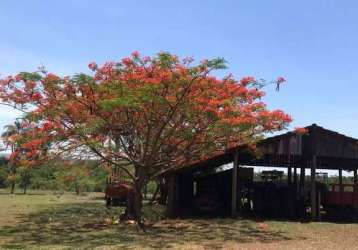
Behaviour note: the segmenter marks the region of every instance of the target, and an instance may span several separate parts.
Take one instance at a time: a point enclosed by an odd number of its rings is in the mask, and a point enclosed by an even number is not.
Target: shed
[[[230,171],[231,180],[229,184],[231,186],[230,201],[230,212],[232,216],[238,215],[241,209],[238,203],[240,192],[240,174],[243,165],[248,166],[275,167],[287,169],[287,178],[288,184],[293,185],[300,186],[304,185],[305,170],[310,168],[311,172],[310,184],[312,219],[315,220],[319,218],[319,197],[317,197],[316,184],[316,169],[322,169],[339,170],[340,184],[342,184],[342,170],[350,171],[354,171],[354,191],[357,192],[358,147],[358,140],[324,128],[313,124],[304,128],[308,133],[300,134],[293,131],[258,141],[255,152],[248,147],[243,146],[230,148],[221,154],[209,157],[205,160],[177,168],[165,174],[168,181],[168,194],[167,211],[169,216],[174,217],[185,215],[192,209],[192,203],[194,191],[194,185],[193,180],[198,173],[205,173],[225,164],[233,163],[233,167]],[[300,180],[298,180],[297,169],[300,169]]]

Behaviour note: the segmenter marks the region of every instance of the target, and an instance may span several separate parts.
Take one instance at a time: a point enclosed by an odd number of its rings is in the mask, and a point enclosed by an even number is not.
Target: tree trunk
[[[144,191],[143,189],[144,194],[144,198],[146,201],[147,197],[147,182],[144,186]]]
[[[15,182],[12,182],[11,187],[11,194],[14,194],[15,186]]]
[[[143,197],[142,192],[145,182],[145,173],[143,168],[138,168],[136,172],[137,172],[137,177],[136,175],[137,181],[135,182],[134,195],[134,204],[135,216],[138,222],[139,220],[140,222],[142,215],[142,207]]]
[[[15,178],[16,173],[16,169],[14,165],[10,163],[11,165],[10,164],[10,169],[11,173],[14,178],[11,184],[11,194],[14,194],[16,181]],[[12,152],[14,152],[13,149]]]
[[[26,194],[27,190],[27,181],[26,183],[25,181],[24,186],[23,194]]]
[[[75,189],[76,195],[80,195],[80,188],[78,184],[76,182],[75,187]]]
[[[12,164],[10,160],[9,164],[10,168],[10,172],[15,178],[16,170],[16,169],[13,163]],[[16,179],[14,179],[11,184],[11,194],[14,194],[16,181],[14,180]],[[12,145],[11,147],[11,152],[14,153],[15,151],[14,147]]]
[[[29,183],[29,176],[27,172],[25,172],[24,175],[24,183],[23,181],[24,185],[23,194],[26,194],[27,190],[27,187]]]
[[[160,185],[158,180],[157,185],[157,186],[153,195],[151,198],[150,202],[149,200],[149,205],[152,205],[156,199],[158,193],[160,189]]]
[[[121,218],[124,219],[132,219],[136,220],[139,227],[144,231],[145,231],[144,225],[142,221],[142,215],[143,199],[142,190],[144,186],[145,182],[145,173],[144,169],[140,168],[136,170],[136,179],[134,182],[133,188],[129,190],[128,189],[127,201],[127,205],[125,213]]]
[[[137,183],[135,188],[134,195],[134,213],[135,219],[136,219],[138,223],[140,223],[142,219],[142,215],[143,199],[142,191],[139,183]]]
[[[167,200],[168,190],[167,183],[165,179],[161,179],[159,183],[160,191],[160,195],[159,204],[162,205],[166,205]]]

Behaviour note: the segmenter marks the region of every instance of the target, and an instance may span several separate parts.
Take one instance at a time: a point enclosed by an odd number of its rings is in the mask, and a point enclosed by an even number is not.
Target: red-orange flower
[[[280,77],[277,78],[276,82],[280,84],[284,82],[286,82],[285,78],[284,78],[280,76]]]
[[[131,53],[132,57],[137,58],[139,58],[140,55],[138,51],[134,51]]]
[[[92,62],[88,64],[89,69],[92,69],[90,70],[95,71],[96,70],[98,66],[95,62]]]
[[[255,78],[250,76],[246,76],[248,77],[244,77],[240,80],[240,84],[244,86],[245,86],[250,83],[256,82]]]

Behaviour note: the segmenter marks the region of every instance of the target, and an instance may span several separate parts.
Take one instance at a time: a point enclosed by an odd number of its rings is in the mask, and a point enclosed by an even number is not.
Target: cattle
[[[128,201],[128,200],[134,196],[134,189],[132,185],[123,182],[117,181],[115,181],[108,184],[105,190],[105,195],[106,205],[107,207],[113,205],[111,206],[126,205]]]

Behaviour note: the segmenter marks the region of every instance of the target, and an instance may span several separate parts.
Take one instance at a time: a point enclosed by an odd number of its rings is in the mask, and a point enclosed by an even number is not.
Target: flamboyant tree
[[[123,58],[120,62],[108,62],[99,67],[96,63],[90,63],[89,67],[94,73],[61,77],[44,71],[32,73],[22,73],[2,79],[0,83],[0,97],[2,102],[26,112],[33,131],[33,139],[27,142],[24,147],[38,156],[38,149],[51,142],[51,151],[65,153],[77,156],[87,155],[100,158],[103,162],[121,170],[132,180],[135,192],[134,211],[135,218],[140,218],[142,203],[142,189],[145,182],[169,170],[223,151],[231,147],[252,143],[264,133],[283,129],[291,120],[290,116],[279,110],[269,111],[261,99],[264,95],[262,88],[269,83],[256,80],[252,77],[246,77],[236,81],[231,75],[220,79],[211,74],[213,70],[225,68],[224,59],[205,60],[195,65],[190,57],[182,60],[168,53],[160,53],[154,57],[142,57],[135,51],[130,57]],[[285,80],[281,77],[273,82],[279,86]]]

